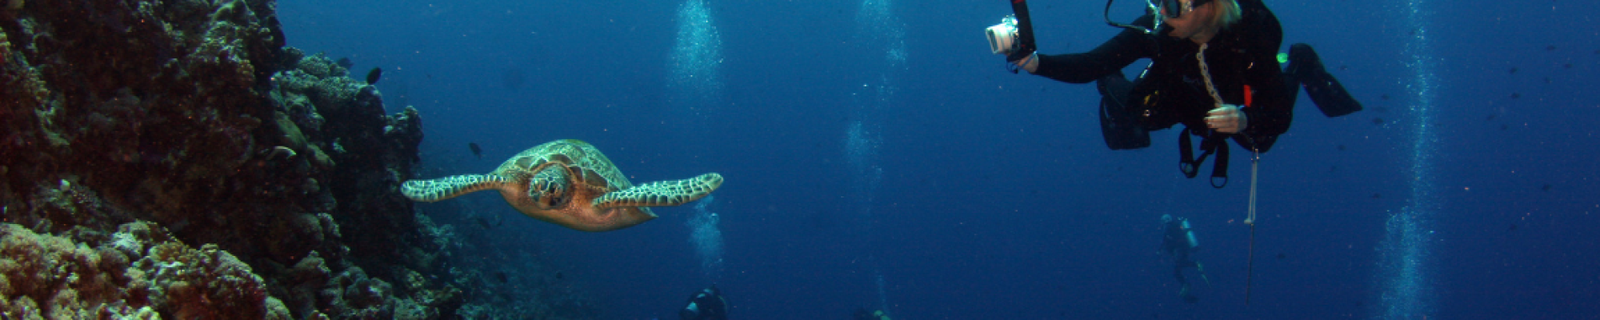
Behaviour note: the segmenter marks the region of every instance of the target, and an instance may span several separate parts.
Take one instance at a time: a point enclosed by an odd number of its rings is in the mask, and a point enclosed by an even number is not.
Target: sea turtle
[[[723,179],[718,173],[706,173],[690,179],[652,182],[634,186],[607,157],[589,143],[569,139],[549,142],[528,149],[505,161],[499,168],[487,174],[468,174],[428,180],[409,180],[401,185],[401,193],[414,201],[431,202],[449,199],[472,192],[496,189],[509,204],[527,216],[573,229],[594,232],[607,231],[630,227],[658,217],[647,207],[681,205],[707,196],[722,184]]]

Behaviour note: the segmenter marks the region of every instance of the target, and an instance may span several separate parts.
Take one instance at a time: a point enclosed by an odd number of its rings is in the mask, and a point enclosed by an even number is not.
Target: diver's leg
[[[1180,298],[1186,302],[1192,303],[1197,301],[1197,297],[1193,294],[1190,284],[1182,271],[1185,267],[1184,263],[1180,262],[1174,266],[1174,275],[1180,286],[1180,291],[1178,294]]]
[[[1097,81],[1097,87],[1102,96],[1099,112],[1103,138],[1110,149],[1115,150],[1144,148],[1150,145],[1150,141],[1148,133],[1138,119],[1130,104],[1133,100],[1129,97],[1135,85],[1118,72],[1102,78]]]
[[[1289,63],[1284,72],[1286,76],[1294,78],[1299,84],[1303,85],[1309,97],[1326,116],[1335,117],[1353,113],[1362,109],[1360,103],[1354,99],[1332,75],[1326,71],[1315,51],[1309,45],[1302,43],[1291,44],[1289,55]]]
[[[1285,83],[1285,88],[1289,90],[1288,99],[1292,105],[1297,101],[1301,84],[1299,80],[1299,76],[1294,72],[1298,66],[1294,62],[1290,62],[1285,67],[1281,75]]]

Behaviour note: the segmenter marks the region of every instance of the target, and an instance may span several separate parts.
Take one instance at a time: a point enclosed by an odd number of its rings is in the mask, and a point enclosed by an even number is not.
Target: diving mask
[[[1183,14],[1194,11],[1194,7],[1210,2],[1209,0],[1192,0],[1187,2],[1179,0],[1157,0],[1161,15],[1165,18],[1170,19],[1175,19],[1181,17]]]

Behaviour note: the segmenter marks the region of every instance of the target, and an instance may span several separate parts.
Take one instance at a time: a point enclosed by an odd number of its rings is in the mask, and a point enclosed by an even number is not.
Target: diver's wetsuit
[[[1204,130],[1206,112],[1215,108],[1214,101],[1207,92],[1196,57],[1200,46],[1190,40],[1166,36],[1172,29],[1164,26],[1154,34],[1125,30],[1088,53],[1049,55],[1040,54],[1035,74],[1070,83],[1086,83],[1110,77],[1114,81],[1124,81],[1120,70],[1143,57],[1153,60],[1143,77],[1135,82],[1127,96],[1117,98],[1129,102],[1128,111],[1136,116],[1147,130],[1164,129],[1181,122],[1189,128]],[[1207,43],[1206,59],[1216,90],[1225,103],[1243,106],[1247,127],[1233,139],[1247,149],[1253,146],[1264,152],[1270,149],[1276,138],[1289,128],[1295,96],[1299,88],[1286,81],[1276,57],[1282,41],[1282,32],[1279,22],[1260,0],[1237,0],[1243,15],[1237,23],[1222,30]],[[1135,20],[1134,25],[1151,28],[1155,15],[1145,15]],[[1251,97],[1245,98],[1246,85],[1250,89]]]

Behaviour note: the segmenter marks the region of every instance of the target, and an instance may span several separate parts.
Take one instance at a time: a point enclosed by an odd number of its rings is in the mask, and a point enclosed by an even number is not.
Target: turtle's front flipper
[[[708,195],[719,187],[723,182],[723,177],[716,173],[708,173],[689,179],[651,182],[630,188],[611,192],[593,200],[593,205],[598,209],[618,207],[676,206],[696,200]]]
[[[404,182],[401,188],[402,194],[413,201],[428,202],[434,202],[448,199],[473,192],[491,189],[496,189],[509,182],[507,178],[494,174],[470,174],[453,176],[443,178],[426,180],[411,180]]]

